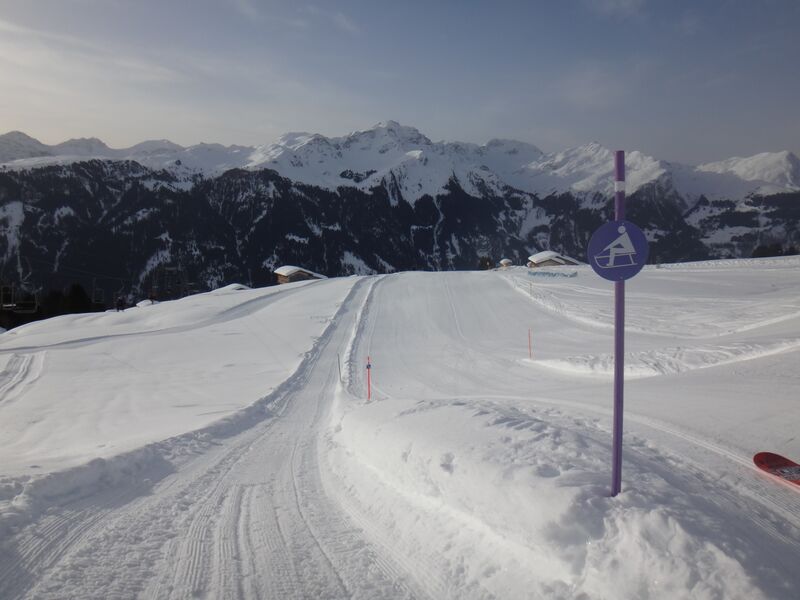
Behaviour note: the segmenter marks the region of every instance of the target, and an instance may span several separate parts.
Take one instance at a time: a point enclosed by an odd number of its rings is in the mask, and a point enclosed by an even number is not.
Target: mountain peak
[[[185,148],[166,139],[159,139],[157,140],[147,140],[131,146],[128,150],[132,153],[136,154],[141,153],[145,153],[149,154],[159,152],[164,152],[179,151]]]
[[[17,130],[13,130],[1,135],[0,136],[0,140],[4,140],[24,142],[31,142],[41,144],[40,141],[28,135],[23,132]]]
[[[22,158],[30,158],[46,156],[51,154],[49,147],[37,140],[20,131],[11,131],[4,134],[0,135],[0,162],[5,162]]]
[[[372,129],[381,128],[397,128],[401,127],[400,123],[394,120],[389,120],[381,121],[374,125]]]
[[[353,135],[365,134],[378,135],[378,134],[402,141],[406,141],[413,144],[431,144],[430,140],[425,136],[415,127],[403,125],[396,121],[391,120],[383,121],[376,124],[371,128],[362,132],[357,132]]]
[[[544,152],[536,146],[532,144],[511,139],[497,138],[492,138],[481,148],[486,152],[496,153],[519,156],[524,162],[529,162],[537,160],[543,156]]]
[[[763,152],[747,157],[735,157],[720,161],[702,164],[697,167],[697,171],[733,174],[739,178],[748,181],[761,181],[780,186],[786,186],[800,189],[800,159],[793,153],[789,151],[782,151],[778,152]]]
[[[72,138],[66,141],[52,147],[57,154],[76,155],[80,156],[103,155],[108,153],[111,149],[102,141],[94,136],[90,138]]]
[[[598,141],[592,141],[577,147],[581,150],[587,153],[594,154],[602,154],[611,153],[611,151]]]
[[[418,132],[416,128],[409,126],[405,126],[394,120],[384,120],[386,121],[381,121],[372,126],[369,130],[385,130],[391,132],[399,133],[408,130]]]
[[[97,146],[108,147],[103,141],[96,137],[82,137],[78,138],[71,138],[61,143],[56,146],[69,145],[67,144],[74,145]]]

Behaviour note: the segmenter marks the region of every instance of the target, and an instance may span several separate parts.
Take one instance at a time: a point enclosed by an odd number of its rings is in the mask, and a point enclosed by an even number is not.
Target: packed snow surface
[[[490,272],[407,273],[322,280],[253,290],[237,284],[206,294],[109,313],[60,317],[0,334],[0,598],[658,598],[795,599],[800,582],[800,490],[753,468],[752,454],[764,450],[800,459],[798,387],[800,371],[800,257],[649,266],[628,283],[623,490],[610,498],[613,287],[585,266],[531,270],[519,266]]]

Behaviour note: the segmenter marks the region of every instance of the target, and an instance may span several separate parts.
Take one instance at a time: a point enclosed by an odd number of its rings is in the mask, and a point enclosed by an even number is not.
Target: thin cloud
[[[643,10],[646,0],[584,0],[584,3],[597,12],[605,15],[627,17],[638,14]]]
[[[320,20],[333,25],[340,30],[351,35],[357,35],[361,33],[361,29],[355,20],[349,16],[339,11],[329,11],[321,8],[315,5],[310,5],[305,8],[305,12],[315,17]]]
[[[336,12],[332,18],[334,24],[344,31],[351,34],[359,34],[361,31],[355,21],[346,15],[340,12]]]
[[[264,7],[253,0],[229,0],[236,12],[247,20],[261,22],[272,22],[277,24],[295,29],[309,29],[310,23],[305,19],[281,15],[274,11],[266,11]]]
[[[573,107],[582,111],[601,110],[609,108],[626,94],[626,86],[623,79],[605,67],[594,65],[596,66],[587,66],[567,74],[553,84],[557,96],[562,100]]]
[[[100,50],[100,47],[83,39],[72,36],[34,29],[23,26],[4,20],[0,19],[0,31],[21,37],[29,37],[44,41],[53,42],[74,47],[78,47],[93,51]]]
[[[261,13],[259,10],[251,0],[231,0],[231,2],[236,11],[246,18],[256,20],[261,18]]]
[[[700,32],[702,25],[701,19],[695,14],[688,12],[683,14],[677,24],[677,29],[679,33],[685,36],[693,36]]]
[[[22,26],[0,19],[0,32],[6,33],[0,41],[3,48],[2,56],[6,62],[60,74],[81,75],[96,75],[101,81],[125,79],[134,82],[150,82],[173,81],[181,77],[178,73],[158,63],[141,58],[113,53],[113,49],[75,37]]]

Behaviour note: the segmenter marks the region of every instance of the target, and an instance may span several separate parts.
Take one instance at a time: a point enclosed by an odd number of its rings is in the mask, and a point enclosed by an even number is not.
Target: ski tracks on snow
[[[0,374],[0,403],[9,402],[18,397],[25,387],[36,381],[44,370],[46,351],[22,354],[15,352],[10,355],[3,370]]]
[[[354,319],[352,307],[363,295],[363,280],[356,283],[327,329],[292,377],[265,398],[243,423],[229,423],[155,445],[172,456],[154,459],[138,478],[72,500],[65,498],[15,535],[13,544],[1,551],[0,598],[76,598],[85,599],[119,597],[168,598],[409,598],[421,596],[395,555],[378,551],[325,490],[321,479],[318,435],[327,425],[328,410],[337,382],[336,350],[343,345]],[[5,371],[16,374],[35,360],[20,357]]]

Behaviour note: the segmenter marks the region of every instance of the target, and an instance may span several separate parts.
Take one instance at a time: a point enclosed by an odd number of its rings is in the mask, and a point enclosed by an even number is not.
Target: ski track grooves
[[[83,598],[134,597],[151,598],[405,598],[413,597],[406,584],[411,576],[365,541],[364,534],[325,492],[320,474],[319,436],[327,424],[329,405],[336,382],[336,349],[341,346],[354,316],[352,306],[366,288],[361,280],[356,283],[325,332],[292,377],[276,389],[262,414],[228,432],[224,426],[218,433],[222,435],[178,464],[176,472],[163,474],[152,487],[142,481],[113,486],[82,499],[57,505],[15,535],[15,545],[1,551],[0,597],[10,600],[20,598]]]
[[[24,386],[37,380],[43,371],[46,352],[20,354],[13,352],[0,376],[2,383],[0,383],[0,403],[9,402],[18,396]]]
[[[376,556],[377,563],[386,572],[394,575],[397,581],[402,582],[400,574],[401,570],[413,575],[411,579],[403,583],[398,591],[403,593],[395,597],[421,598],[446,598],[447,586],[438,572],[427,562],[421,563],[398,549],[394,538],[377,524],[372,521],[367,513],[350,494],[344,493],[326,470],[326,477],[322,484],[328,488],[331,496],[336,498],[341,508],[365,533],[373,543],[383,551]],[[362,370],[358,368],[359,361],[354,357],[370,353],[376,322],[379,317],[381,304],[374,304],[374,296],[389,275],[382,275],[374,279],[361,305],[345,351],[345,362],[349,367],[346,372],[346,378],[341,384],[340,388],[348,401],[359,402],[358,397],[365,397],[366,389]],[[388,397],[379,387],[373,384],[373,391]],[[397,566],[393,566],[390,561],[394,562]]]

